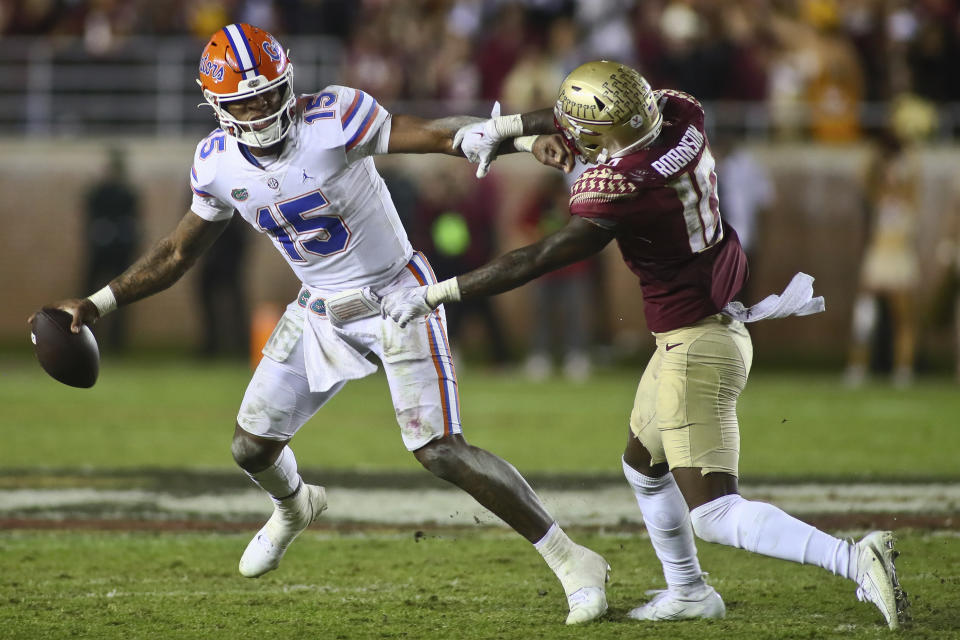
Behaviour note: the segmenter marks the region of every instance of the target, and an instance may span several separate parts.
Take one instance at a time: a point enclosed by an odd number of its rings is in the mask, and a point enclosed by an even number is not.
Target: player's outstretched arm
[[[545,108],[538,110],[524,113],[520,115],[523,128],[522,135],[533,135],[552,134],[557,132],[554,121],[553,108]]]
[[[441,153],[458,156],[464,156],[471,162],[478,164],[477,177],[485,177],[491,163],[498,155],[520,151],[533,151],[541,163],[569,172],[573,167],[573,157],[565,148],[560,140],[537,138],[538,135],[555,133],[552,110],[548,108],[522,114],[500,116],[500,104],[495,103],[489,120],[470,116],[453,116],[431,120],[409,115],[397,114],[391,116],[390,135],[386,153]],[[538,145],[549,150],[546,154],[538,154],[535,149]]]
[[[472,298],[493,295],[513,289],[539,276],[594,255],[604,248],[614,237],[614,232],[574,215],[566,226],[535,243],[509,252],[476,269],[457,277],[461,298]]]
[[[444,153],[449,155],[464,156],[463,152],[454,146],[454,137],[459,129],[475,123],[484,122],[483,118],[468,116],[454,116],[437,119],[425,119],[410,115],[394,114],[391,118],[390,138],[387,149],[388,153]]]
[[[487,119],[471,116],[460,115],[434,119],[426,119],[411,115],[395,114],[391,116],[390,138],[387,149],[388,153],[444,153],[449,155],[462,156],[467,154],[459,146],[458,133],[468,127],[493,123],[493,135],[501,142],[510,142],[513,136],[527,134],[555,133],[551,109],[546,109],[519,115],[499,117],[499,104],[495,104],[492,118]],[[503,153],[517,150],[509,144],[504,144]]]
[[[485,177],[493,160],[501,154],[519,151],[536,153],[537,145],[548,145],[552,152],[549,156],[537,156],[539,160],[545,164],[568,172],[572,171],[574,158],[562,144],[562,140],[545,142],[543,136],[556,133],[552,109],[543,109],[522,114],[500,116],[499,103],[496,103],[489,119],[462,127],[456,134],[453,147],[458,147],[471,162],[478,164],[477,178]],[[561,145],[555,148],[555,144]]]
[[[458,301],[462,299],[493,295],[513,289],[543,274],[594,255],[609,243],[614,236],[614,232],[596,225],[582,218],[574,216],[564,228],[547,236],[538,242],[507,253],[476,269],[460,276],[436,284],[415,288],[402,289],[385,295],[381,303],[382,313],[404,326],[412,319],[426,315],[442,303]]]
[[[47,306],[63,309],[73,315],[71,331],[78,334],[82,324],[90,324],[118,306],[131,303],[154,294],[169,287],[179,279],[213,243],[230,221],[208,222],[189,210],[171,234],[161,240],[133,265],[109,283],[107,287],[89,297],[62,300]],[[33,314],[27,321],[32,322]]]

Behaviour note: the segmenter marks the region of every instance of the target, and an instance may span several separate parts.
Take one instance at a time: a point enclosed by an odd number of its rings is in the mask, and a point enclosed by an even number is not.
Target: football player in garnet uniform
[[[429,471],[463,489],[535,545],[562,584],[569,603],[568,625],[592,620],[606,612],[605,583],[609,567],[603,557],[569,540],[516,469],[491,453],[468,444],[462,436],[456,378],[442,310],[402,328],[380,316],[379,294],[414,285],[437,282],[425,258],[411,247],[390,196],[371,158],[374,154],[435,152],[460,155],[451,144],[457,129],[479,118],[424,119],[388,113],[374,98],[359,90],[333,84],[316,93],[297,96],[292,87],[293,66],[281,44],[269,33],[246,24],[231,24],[214,34],[201,53],[198,82],[220,125],[198,145],[189,175],[194,201],[176,229],[129,269],[88,298],[64,300],[54,305],[73,314],[73,331],[116,309],[174,285],[229,224],[234,210],[274,244],[303,285],[269,339],[240,407],[232,443],[233,459],[274,499],[274,513],[249,543],[238,565],[242,575],[255,578],[277,567],[289,543],[327,508],[325,488],[303,483],[289,442],[301,427],[349,381],[377,371],[365,356],[375,353],[385,368],[403,442]]]
[[[481,178],[497,150],[529,150],[543,163],[570,171],[575,154],[594,166],[583,173],[571,188],[571,217],[566,227],[529,246],[512,251],[466,274],[435,284],[387,293],[382,302],[383,312],[402,324],[421,318],[442,303],[507,291],[547,272],[593,255],[615,239],[626,264],[639,278],[647,324],[656,338],[656,350],[640,380],[630,421],[630,433],[622,461],[624,473],[635,494],[657,556],[661,560],[668,588],[628,615],[648,621],[723,617],[726,608],[719,594],[703,580],[692,535],[781,559],[817,565],[857,583],[857,596],[878,606],[890,628],[897,628],[905,616],[906,599],[895,574],[892,532],[877,532],[853,544],[824,533],[768,504],[743,499],[738,492],[739,432],[735,405],[749,375],[753,346],[743,321],[822,311],[823,298],[812,298],[811,277],[799,273],[781,296],[772,296],[750,309],[731,302],[747,277],[747,263],[735,231],[721,219],[712,154],[704,130],[704,110],[695,98],[679,91],[653,90],[637,71],[614,62],[596,61],[578,67],[564,80],[554,109],[494,118],[462,128],[454,139],[468,158],[478,163]],[[557,130],[569,145],[569,154],[550,142]]]

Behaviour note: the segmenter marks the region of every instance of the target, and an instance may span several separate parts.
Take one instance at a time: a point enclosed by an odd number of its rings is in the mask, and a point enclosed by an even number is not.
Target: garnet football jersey
[[[193,194],[192,211],[208,221],[228,220],[234,209],[257,231],[267,234],[303,283],[318,289],[334,291],[388,283],[412,257],[412,249],[385,184],[377,172],[371,154],[386,152],[389,113],[365,92],[341,86],[329,86],[319,93],[299,97],[295,120],[279,157],[265,159],[254,157],[246,146],[217,129],[198,145],[190,177]]]
[[[723,222],[720,216],[713,159],[705,136],[703,108],[693,97],[679,91],[661,90],[656,92],[664,123],[661,134],[651,146],[584,172],[571,189],[571,214],[586,218],[614,231],[623,259],[640,280],[647,324],[653,332],[663,332],[690,325],[721,310],[741,288],[747,276],[746,258],[734,230]]]

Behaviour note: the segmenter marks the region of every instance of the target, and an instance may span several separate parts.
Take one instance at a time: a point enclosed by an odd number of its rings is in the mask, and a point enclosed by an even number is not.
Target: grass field
[[[951,535],[908,535],[903,538],[904,585],[913,597],[913,625],[895,634],[887,630],[874,606],[856,601],[853,584],[815,568],[789,564],[710,544],[700,544],[700,557],[727,603],[728,617],[722,621],[649,624],[628,620],[626,612],[646,599],[645,590],[662,586],[659,567],[647,540],[632,536],[582,534],[577,537],[603,554],[615,569],[608,590],[611,610],[603,620],[584,627],[564,627],[565,604],[561,588],[537,554],[516,536],[498,532],[448,531],[416,538],[408,533],[370,532],[349,535],[307,532],[294,544],[280,569],[257,580],[242,579],[235,570],[238,551],[246,544],[246,534],[179,534],[43,532],[15,531],[0,536],[4,568],[0,581],[0,638],[53,639],[76,637],[105,639],[174,638],[308,638],[526,639],[555,638],[700,640],[704,638],[815,639],[921,638],[938,640],[960,637],[960,610],[957,605],[960,540]]]
[[[452,638],[697,638],[960,638],[960,539],[954,531],[899,530],[901,582],[912,597],[914,624],[897,635],[887,631],[874,607],[856,601],[853,584],[816,569],[753,556],[741,551],[700,543],[700,559],[729,606],[726,620],[653,626],[626,619],[625,612],[646,599],[645,590],[663,586],[660,569],[647,539],[637,530],[570,529],[574,537],[603,553],[615,569],[609,591],[611,611],[601,622],[582,628],[565,628],[563,591],[535,552],[519,537],[496,527],[435,527],[421,531],[395,526],[314,530],[300,536],[280,570],[255,581],[239,577],[235,564],[252,531],[111,531],[94,527],[61,530],[0,529],[0,638]],[[198,363],[170,358],[105,360],[99,383],[91,390],[69,389],[50,380],[29,357],[0,357],[0,490],[43,486],[45,474],[72,474],[80,484],[105,473],[141,470],[236,472],[228,450],[235,414],[249,374],[243,366]],[[841,387],[839,375],[789,374],[757,369],[740,403],[743,477],[777,482],[874,480],[959,482],[960,396],[952,380],[926,380],[906,391],[873,384],[854,391]],[[556,380],[534,385],[520,378],[467,368],[459,373],[467,439],[507,458],[525,473],[618,476],[627,418],[640,371],[610,370],[579,386]],[[320,479],[325,471],[424,473],[402,446],[382,375],[349,384],[296,439],[299,464]]]
[[[1,468],[234,468],[228,449],[236,414],[249,374],[245,367],[166,360],[105,360],[98,385],[86,391],[55,384],[30,358],[0,360],[0,427],[5,435],[0,455]],[[960,390],[950,379],[929,380],[903,391],[877,384],[852,391],[841,386],[839,375],[755,372],[740,402],[742,444],[741,475],[786,478],[960,477],[956,451],[960,451]],[[556,380],[536,385],[516,376],[461,369],[460,390],[465,436],[473,443],[496,452],[526,472],[620,473],[619,457],[626,440],[627,422],[640,371],[617,370],[600,374],[582,386]],[[383,375],[349,383],[296,437],[296,452],[302,466],[330,469],[414,470],[420,467],[402,446]]]

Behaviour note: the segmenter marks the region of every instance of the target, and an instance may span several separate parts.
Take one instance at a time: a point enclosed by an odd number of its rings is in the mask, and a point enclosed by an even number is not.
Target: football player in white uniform
[[[389,113],[363,91],[332,85],[318,93],[298,96],[292,91],[292,66],[285,51],[271,34],[246,24],[230,24],[213,35],[201,55],[198,81],[221,126],[198,145],[190,175],[194,203],[175,229],[131,267],[89,298],[63,300],[53,305],[72,313],[75,332],[112,310],[162,291],[176,282],[223,231],[235,210],[254,228],[268,236],[303,284],[278,324],[247,389],[239,411],[232,446],[233,459],[274,499],[274,513],[246,547],[239,566],[242,575],[255,578],[277,567],[289,543],[328,507],[324,488],[303,483],[289,442],[299,429],[349,381],[377,370],[365,357],[374,353],[385,368],[403,442],[426,469],[463,489],[535,545],[564,588],[569,604],[568,625],[593,620],[606,611],[605,583],[609,568],[602,556],[569,540],[516,469],[495,455],[468,444],[462,436],[456,378],[442,308],[403,328],[380,316],[379,296],[398,289],[437,282],[426,259],[411,247],[388,192],[370,157],[376,154],[437,152],[460,156],[452,144],[455,131],[475,118],[426,119]]]

